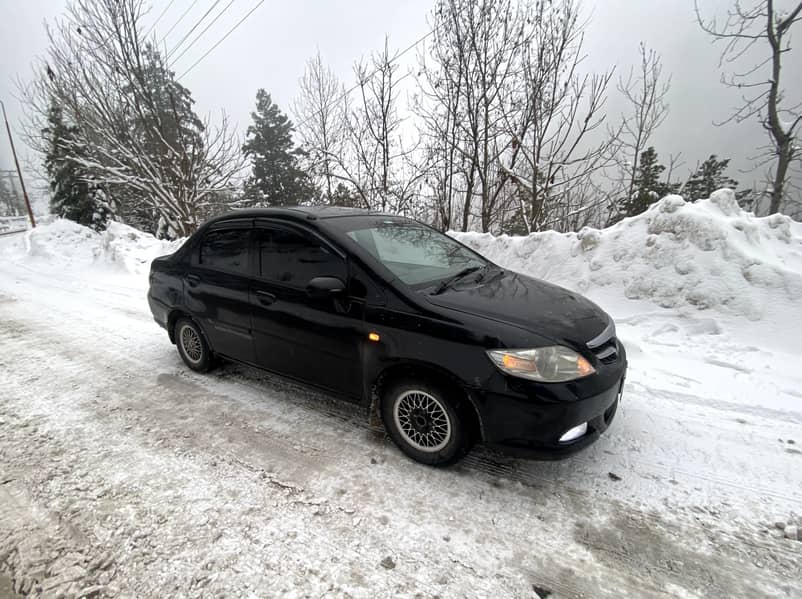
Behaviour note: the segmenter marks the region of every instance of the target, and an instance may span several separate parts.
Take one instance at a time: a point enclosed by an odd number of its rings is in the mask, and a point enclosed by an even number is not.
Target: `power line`
[[[183,78],[188,73],[207,56],[215,49],[232,33],[258,8],[263,4],[265,0],[260,0],[248,13],[229,30],[226,34],[183,73],[177,78],[179,79]]]
[[[143,37],[147,38],[154,29],[159,21],[163,18],[167,11],[168,11],[175,1],[176,0],[170,0],[166,7],[160,14]]]
[[[170,65],[171,69],[183,55],[195,44],[212,25],[230,8],[234,1],[235,0],[230,0],[229,2],[222,10],[190,43],[177,57],[175,57]]]
[[[193,0],[192,2],[184,12],[162,38],[161,45],[164,45],[166,39],[172,32],[176,27],[186,16],[193,7],[197,4],[197,0]]]
[[[142,37],[142,39],[146,39],[154,29],[158,23],[164,16],[176,0],[170,0],[166,7],[159,15],[148,30]],[[89,50],[89,52],[93,52],[105,46],[115,38],[114,34],[110,34],[108,38]],[[80,23],[77,26],[77,33],[82,36],[82,29]],[[178,23],[177,21],[170,30],[171,32]],[[161,42],[164,43],[164,37]]]
[[[169,60],[170,56],[174,54],[189,37],[195,30],[206,18],[213,10],[217,6],[221,0],[214,0],[213,4],[210,7],[193,26],[169,52],[165,55],[165,60]]]

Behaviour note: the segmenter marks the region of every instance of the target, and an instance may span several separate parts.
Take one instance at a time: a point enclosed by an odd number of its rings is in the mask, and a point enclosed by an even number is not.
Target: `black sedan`
[[[368,412],[377,411],[392,439],[406,455],[425,464],[442,465],[460,460],[477,440],[509,453],[542,458],[563,457],[590,444],[608,427],[617,409],[627,364],[624,346],[617,340],[612,319],[594,303],[561,287],[500,268],[457,241],[411,219],[352,209],[300,207],[260,209],[233,212],[207,221],[176,253],[152,261],[148,299],[155,320],[166,329],[185,363],[195,371],[207,371],[219,357],[252,365],[362,403]]]

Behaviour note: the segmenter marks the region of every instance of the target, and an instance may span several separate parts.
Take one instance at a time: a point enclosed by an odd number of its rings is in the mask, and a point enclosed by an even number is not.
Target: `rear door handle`
[[[256,291],[256,295],[259,302],[264,305],[270,305],[276,301],[276,296],[269,292],[261,290]]]
[[[192,274],[190,274],[186,276],[187,284],[188,282],[189,286],[193,287],[197,286],[200,282],[200,277],[196,275]]]

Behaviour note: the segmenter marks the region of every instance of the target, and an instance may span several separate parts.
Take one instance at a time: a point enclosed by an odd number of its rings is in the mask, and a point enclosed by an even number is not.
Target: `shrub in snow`
[[[603,287],[620,288],[621,298],[649,300],[662,307],[700,310],[716,308],[759,320],[770,310],[800,314],[799,300],[802,296],[802,225],[783,215],[758,218],[740,208],[731,189],[722,189],[713,193],[710,198],[691,203],[676,195],[666,196],[642,213],[602,230],[586,228],[576,233],[541,232],[524,237],[499,236],[473,233],[451,233],[457,238],[501,265],[584,293]]]

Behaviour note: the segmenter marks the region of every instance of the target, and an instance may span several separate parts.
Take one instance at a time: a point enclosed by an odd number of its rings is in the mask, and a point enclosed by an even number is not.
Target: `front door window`
[[[261,230],[259,237],[260,276],[267,281],[299,289],[305,289],[311,279],[321,276],[337,277],[344,281],[346,277],[346,266],[344,260],[323,244],[314,239],[289,230],[277,229]]]

